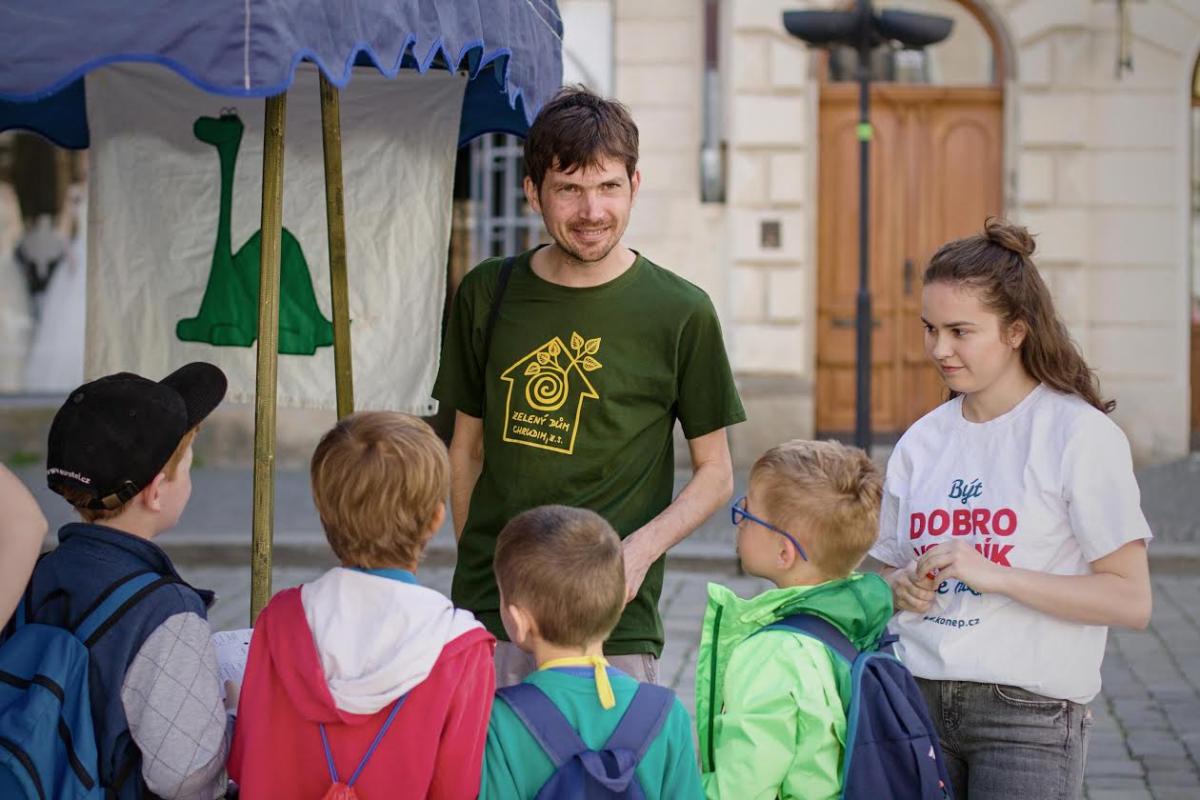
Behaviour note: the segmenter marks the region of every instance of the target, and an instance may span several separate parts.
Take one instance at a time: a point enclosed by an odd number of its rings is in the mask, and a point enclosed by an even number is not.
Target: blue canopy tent
[[[372,67],[392,79],[402,70],[466,72],[467,78],[459,134],[460,145],[481,134],[496,131],[522,135],[542,105],[561,84],[561,20],[554,0],[212,0],[200,4],[171,0],[55,0],[12,0],[0,6],[0,127],[33,131],[66,148],[88,147],[85,75],[116,62],[151,62],[170,68],[204,91],[224,96],[266,98],[257,366],[252,574],[252,620],[270,597],[284,129],[286,97],[301,61],[313,62],[319,68],[326,183],[338,416],[353,411],[338,92],[350,82],[354,67]]]

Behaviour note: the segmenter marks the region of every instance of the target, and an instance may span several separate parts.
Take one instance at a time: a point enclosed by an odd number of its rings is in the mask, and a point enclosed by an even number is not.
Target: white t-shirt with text
[[[931,546],[953,540],[965,540],[998,565],[1061,575],[1089,575],[1090,564],[1129,542],[1152,537],[1141,508],[1128,442],[1122,431],[1106,415],[1079,398],[1039,385],[1008,413],[982,424],[963,419],[961,396],[945,403],[915,423],[899,441],[888,463],[882,508],[880,536],[870,555],[894,567],[905,567]],[[896,652],[913,673],[921,678],[1013,685],[1047,696],[1087,704],[1098,692],[1107,628],[1060,620],[1000,594],[982,595],[952,578],[939,583],[934,602],[928,613],[899,612],[889,626],[901,638]]]

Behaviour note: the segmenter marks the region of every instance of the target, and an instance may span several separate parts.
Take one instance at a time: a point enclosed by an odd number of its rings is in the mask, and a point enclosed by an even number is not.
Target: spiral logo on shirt
[[[586,398],[599,399],[599,394],[587,375],[604,367],[595,357],[601,346],[601,337],[587,339],[577,332],[571,332],[569,346],[558,337],[552,338],[516,362],[501,374],[501,379],[509,383],[503,441],[572,454],[583,402]],[[523,382],[523,387],[516,387],[517,382]]]
[[[569,385],[565,376],[558,372],[543,372],[534,377],[526,386],[525,394],[527,400],[532,407],[540,411],[555,411],[563,405],[567,397]]]

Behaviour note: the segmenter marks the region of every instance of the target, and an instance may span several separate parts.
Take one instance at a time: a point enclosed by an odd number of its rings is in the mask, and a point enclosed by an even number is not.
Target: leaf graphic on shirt
[[[587,340],[583,351],[588,354],[595,354],[598,350],[600,346],[601,340],[599,337],[598,337]]]
[[[584,339],[578,332],[572,332],[571,336],[570,345],[573,350],[577,352],[584,347]]]
[[[541,370],[539,363],[530,362],[526,367],[524,374],[527,376],[531,376],[539,374]]]
[[[548,347],[548,351],[550,356],[558,356],[561,351],[561,349],[558,343],[557,339],[550,341]]]
[[[583,369],[589,372],[602,368],[602,364],[590,356],[585,356],[582,362]]]
[[[544,365],[548,363],[551,358],[551,354],[545,350],[537,352],[537,360],[538,364]]]

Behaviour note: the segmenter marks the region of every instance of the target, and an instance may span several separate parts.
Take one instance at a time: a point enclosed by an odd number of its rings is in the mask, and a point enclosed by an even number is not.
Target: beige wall
[[[718,304],[725,298],[723,266],[723,209],[700,203],[699,162],[702,110],[702,0],[616,0],[614,34],[615,96],[629,106],[639,127],[641,188],[625,242],[658,263],[673,270],[707,290]]]
[[[1161,461],[1186,453],[1188,429],[1189,194],[1190,78],[1200,44],[1200,3],[1158,0],[1130,4],[1134,70],[1117,81],[1114,73],[1117,50],[1117,15],[1113,5],[1080,0],[1050,2],[995,3],[1007,7],[1002,16],[1017,51],[1017,78],[1014,88],[1015,122],[1010,134],[1018,144],[1016,216],[1040,234],[1040,262],[1072,331],[1101,377],[1105,392],[1119,401],[1115,418],[1128,433],[1139,461]]]

